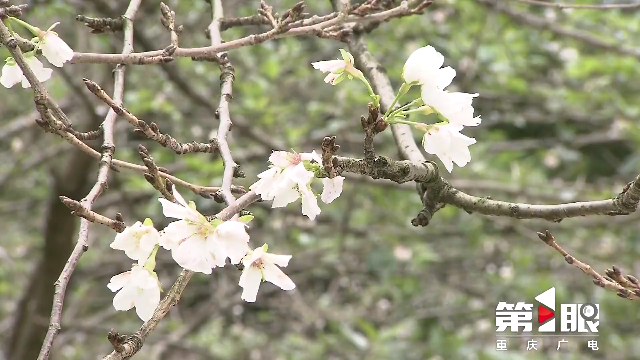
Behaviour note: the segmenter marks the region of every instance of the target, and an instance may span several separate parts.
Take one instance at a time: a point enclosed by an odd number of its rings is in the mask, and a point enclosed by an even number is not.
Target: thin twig
[[[122,221],[111,219],[86,208],[78,201],[69,198],[65,196],[59,196],[61,202],[71,210],[74,215],[81,217],[93,223],[101,224],[111,228],[119,233],[124,231],[127,225]]]
[[[37,360],[48,360],[55,337],[61,329],[60,324],[66,290],[68,284],[81,255],[89,249],[89,222],[88,218],[83,218],[80,223],[80,228],[77,242],[55,285],[54,297],[49,327],[39,355]],[[101,127],[103,135],[102,152],[97,180],[88,194],[80,203],[78,209],[83,209],[84,213],[90,212],[95,201],[108,186],[108,176],[115,150],[114,139],[114,126],[117,114],[110,108]],[[142,0],[131,0],[129,5],[124,15],[124,42],[122,54],[129,54],[133,52],[133,20]],[[123,103],[125,69],[124,65],[118,65],[115,70],[114,91],[115,102]]]
[[[220,187],[212,187],[193,184],[170,174],[160,171],[159,175],[164,178],[169,180],[174,183],[185,187],[194,193],[201,196],[208,198],[220,190]],[[65,140],[86,154],[96,159],[101,159],[101,154],[68,132],[63,130],[50,130],[49,131],[53,132],[60,136]],[[148,171],[147,166],[139,165],[116,159],[112,159],[111,165],[117,168],[127,169],[143,173]],[[234,185],[231,189],[233,193],[243,194],[247,191],[241,186]]]
[[[171,55],[174,57],[196,57],[202,59],[210,59],[215,60],[218,53],[235,49],[246,46],[255,45],[273,39],[306,35],[313,35],[326,28],[345,23],[359,23],[375,21],[380,21],[397,16],[404,13],[411,13],[411,9],[408,5],[407,1],[402,1],[400,5],[392,9],[364,16],[358,16],[354,15],[346,17],[341,13],[332,19],[316,24],[289,29],[283,33],[281,29],[272,29],[264,33],[253,35],[212,46],[196,48],[179,48]],[[127,54],[129,55],[115,54],[83,53],[75,53],[71,63],[97,63],[104,64],[108,63],[119,64],[137,64],[160,63],[160,59],[155,59],[163,54],[163,50],[155,50],[155,51]],[[423,3],[420,1],[413,1],[416,3]]]
[[[554,249],[563,256],[567,263],[576,267],[586,274],[592,277],[594,284],[606,289],[616,292],[618,296],[631,300],[640,300],[640,285],[637,279],[630,275],[624,276],[618,267],[614,265],[611,269],[606,270],[606,276],[602,276],[589,265],[580,261],[563,249],[556,241],[553,235],[547,229],[545,233],[537,232],[538,237],[546,244]]]
[[[181,143],[168,134],[163,134],[155,123],[148,124],[143,120],[139,119],[125,108],[112,99],[97,83],[85,78],[83,80],[87,88],[95,95],[104,102],[118,115],[124,118],[135,127],[136,132],[144,135],[148,138],[157,142],[164,147],[171,149],[178,154],[182,154],[195,152],[208,153],[214,153],[218,151],[218,145],[217,140],[211,140],[208,144],[200,143],[194,141],[190,143]]]

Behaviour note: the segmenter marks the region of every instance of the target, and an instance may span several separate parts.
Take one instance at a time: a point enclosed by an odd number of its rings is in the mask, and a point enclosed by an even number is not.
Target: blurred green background
[[[639,215],[567,219],[560,223],[470,215],[449,205],[437,213],[427,228],[412,228],[410,221],[422,207],[412,184],[400,186],[384,181],[347,179],[342,196],[323,209],[315,223],[300,214],[299,203],[271,211],[268,203],[254,204],[250,233],[254,247],[266,242],[274,252],[294,255],[286,271],[298,286],[294,292],[282,292],[270,284],[262,285],[256,304],[242,303],[236,268],[217,269],[210,277],[196,273],[180,302],[149,337],[136,359],[292,359],[488,359],[639,359],[639,305],[598,288],[583,274],[537,238],[536,231],[551,230],[564,249],[602,273],[614,263],[630,274],[640,274]],[[640,10],[559,10],[500,0],[441,0],[428,7],[423,15],[391,20],[366,35],[367,44],[398,89],[403,62],[414,49],[432,44],[458,73],[450,89],[481,94],[473,103],[484,123],[463,133],[476,138],[470,165],[442,174],[457,188],[474,195],[517,202],[550,204],[612,197],[637,175],[640,162],[640,62]],[[78,220],[57,200],[60,194],[80,201],[94,182],[98,163],[37,126],[31,91],[0,88],[0,359],[36,359],[47,326],[54,283],[76,240]],[[359,117],[366,113],[367,94],[360,83],[346,81],[332,88],[309,63],[336,58],[346,45],[330,39],[302,37],[271,41],[229,52],[236,74],[231,112],[235,125],[229,138],[234,157],[248,176],[234,183],[248,187],[266,167],[272,146],[300,151],[319,150],[322,137],[337,134],[342,156],[362,157],[362,133]],[[206,141],[218,129],[214,114],[219,98],[219,70],[216,64],[180,58],[166,65],[127,66],[125,105],[131,112],[182,141]],[[132,260],[109,248],[115,232],[92,224],[90,250],[82,256],[67,293],[61,333],[56,339],[53,359],[99,359],[111,350],[106,335],[110,328],[132,334],[141,324],[134,312],[116,312],[111,305],[113,295],[106,287],[110,277],[128,269]],[[599,351],[588,350],[585,339],[573,338],[557,352],[555,340],[544,341],[539,351],[526,351],[526,339],[509,339],[509,352],[496,352],[495,309],[498,301],[528,301],[551,286],[557,289],[558,303],[591,302],[600,303]],[[56,31],[78,52],[120,53],[123,33],[94,35],[73,18],[78,14],[115,17],[125,12],[127,1],[36,1],[23,19],[42,28],[60,20]],[[112,66],[80,64],[57,69],[47,86],[80,131],[96,130],[107,110],[81,83],[85,76],[112,93]],[[216,155],[194,154],[179,156],[134,133],[127,122],[116,121],[116,158],[138,163],[137,146],[144,143],[158,164],[191,183],[219,186],[223,165]],[[138,172],[112,172],[108,189],[93,209],[110,217],[121,211],[128,225],[149,216],[161,229],[166,223],[155,191]],[[208,46],[204,31],[211,20],[208,2],[167,0],[185,29],[179,43],[183,47]],[[135,22],[135,51],[163,49],[170,37],[160,23],[159,1],[144,0]],[[157,270],[166,292],[180,271],[168,252],[160,251]],[[224,1],[226,16],[254,15],[259,1]],[[376,138],[376,149],[381,155],[400,157],[389,130]],[[223,206],[178,188],[206,214],[217,213]],[[266,30],[265,26],[225,30],[226,41]],[[330,1],[307,1],[307,12],[320,15],[332,12]],[[272,0],[268,3],[281,13],[296,2]]]

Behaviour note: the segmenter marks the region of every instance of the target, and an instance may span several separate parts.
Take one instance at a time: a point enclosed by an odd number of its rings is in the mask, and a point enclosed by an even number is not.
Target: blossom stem
[[[30,31],[33,35],[37,36],[40,34],[41,30],[37,27],[35,27],[31,25],[20,19],[9,16],[7,19],[15,22],[21,25]]]
[[[424,125],[424,124],[407,120],[405,120],[394,118],[388,118],[390,119],[386,119],[387,123],[392,124],[397,123],[401,124],[405,124],[414,126],[419,125],[417,126]]]
[[[408,92],[412,85],[411,84],[403,83],[400,88],[398,92],[398,93],[389,107],[385,113],[383,117],[383,119],[387,118],[392,111],[394,107],[401,98]]]
[[[384,119],[391,118],[395,117],[397,114],[408,108],[421,102],[421,100],[420,98],[398,108],[393,111],[387,116],[386,115]]]
[[[156,264],[155,258],[160,245],[156,244],[149,257],[145,263],[144,268],[150,271],[154,271]]]
[[[432,107],[428,106],[423,106],[421,107],[404,111],[401,111],[403,115],[414,113],[420,113],[424,115],[429,115],[435,113],[435,112]]]
[[[371,97],[373,98],[375,107],[379,107],[380,106],[379,97],[374,91],[369,83],[366,78],[365,79],[364,75],[358,77],[366,86],[368,90]]]

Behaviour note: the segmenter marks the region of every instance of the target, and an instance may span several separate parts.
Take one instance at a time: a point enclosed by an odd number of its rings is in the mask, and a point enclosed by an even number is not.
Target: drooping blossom
[[[324,80],[327,83],[335,85],[343,81],[345,77],[350,79],[355,78],[363,78],[363,73],[354,66],[354,58],[350,53],[342,49],[340,49],[341,54],[343,59],[330,60],[326,61],[313,62],[312,66],[316,69],[324,73],[328,73]]]
[[[73,57],[74,52],[65,41],[60,38],[57,33],[51,30],[60,22],[56,22],[46,31],[39,31],[38,37],[39,39],[39,46],[43,54],[51,64],[57,67],[62,67],[64,63],[70,61]]]
[[[469,146],[477,142],[475,139],[466,136],[460,133],[463,127],[459,125],[450,124],[438,125],[440,124],[424,126],[421,130],[426,131],[421,143],[428,154],[436,155],[442,161],[447,171],[452,172],[454,163],[463,168],[471,159],[471,155],[469,150]]]
[[[8,88],[12,87],[16,84],[21,82],[23,88],[29,88],[31,86],[21,69],[12,57],[8,57],[5,61],[5,64],[2,69],[2,74],[0,77],[0,84]],[[38,81],[43,82],[51,78],[53,70],[45,67],[43,65],[33,54],[25,54],[24,57],[26,63],[35,75]]]
[[[160,294],[161,290],[157,275],[154,271],[149,270],[138,264],[134,264],[131,270],[114,276],[110,280],[108,287],[112,292],[117,292],[113,300],[113,305],[116,310],[125,311],[135,307],[137,315],[144,321],[148,321],[151,317],[160,300]]]
[[[194,203],[187,204],[180,194],[174,189],[173,193],[178,203],[174,203],[164,199],[159,199],[162,205],[164,216],[179,219],[166,227],[160,235],[160,245],[167,250],[171,250],[173,259],[182,267],[186,269],[210,275],[214,267],[224,267],[227,256],[233,265],[239,263],[249,249],[248,245],[249,237],[246,231],[245,224],[232,220],[218,223],[209,221],[196,210]]]
[[[155,245],[159,243],[160,236],[157,230],[151,224],[147,224],[150,220],[144,223],[138,222],[127,228],[122,233],[118,233],[113,241],[110,245],[111,248],[124,251],[127,256],[132,259],[144,262],[149,256],[154,249]]]
[[[243,289],[241,298],[248,302],[255,302],[261,281],[267,281],[279,287],[284,290],[292,290],[296,287],[293,281],[278,267],[286,267],[292,256],[290,255],[279,255],[268,253],[266,244],[250,252],[241,260],[244,267],[243,271],[240,277],[239,284]]]

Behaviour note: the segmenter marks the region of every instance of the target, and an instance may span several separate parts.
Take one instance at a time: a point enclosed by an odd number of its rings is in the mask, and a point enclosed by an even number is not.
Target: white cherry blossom
[[[5,64],[2,69],[2,74],[0,77],[0,84],[8,88],[12,87],[16,84],[21,82],[23,88],[29,88],[31,86],[24,74],[13,58],[10,57],[6,59]],[[25,54],[24,58],[26,63],[35,75],[39,82],[43,82],[51,78],[53,70],[45,67],[43,65],[35,56],[31,55]]]
[[[430,84],[442,90],[451,83],[456,74],[455,70],[450,67],[441,68],[444,63],[444,56],[431,46],[427,46],[415,50],[408,58],[404,66],[402,75],[405,83],[416,83],[420,85]]]
[[[333,178],[322,178],[323,186],[323,191],[321,195],[321,198],[324,203],[330,203],[340,196],[343,187],[344,177],[340,176],[337,176]]]
[[[60,38],[56,32],[50,31],[60,22],[56,22],[45,32],[41,31],[39,35],[39,46],[43,54],[51,64],[57,67],[62,67],[64,63],[70,61],[73,57],[74,52],[68,45],[67,43]]]
[[[352,55],[343,49],[340,49],[343,59],[332,60],[315,62],[311,63],[314,68],[325,73],[328,73],[324,80],[328,84],[336,85],[342,81],[346,77],[350,79],[354,78],[362,78],[363,76],[362,72],[354,67],[354,59]]]
[[[246,232],[246,225],[237,221],[220,222],[217,226],[210,222],[196,210],[194,204],[187,204],[180,194],[174,189],[173,193],[178,203],[173,203],[165,199],[159,199],[162,205],[164,215],[171,218],[181,219],[168,225],[161,234],[159,244],[164,248],[172,251],[172,256],[179,265],[186,269],[211,275],[213,267],[224,267],[227,256],[233,265],[239,263],[249,249],[248,244],[249,236]]]
[[[456,74],[456,71],[450,67],[441,68],[444,62],[444,56],[431,46],[427,46],[418,49],[411,54],[405,64],[403,71],[403,77],[406,83],[416,83],[421,85],[421,97],[424,104],[434,110],[451,123],[464,126],[476,126],[480,124],[481,120],[480,116],[474,117],[474,110],[472,104],[473,98],[479,95],[457,92],[448,92],[444,89],[450,85]]]
[[[286,267],[291,259],[292,255],[279,255],[268,253],[266,244],[261,247],[257,248],[249,253],[243,258],[242,262],[245,267],[240,277],[239,284],[243,289],[241,298],[248,302],[255,302],[260,285],[263,280],[271,283],[279,287],[284,290],[292,290],[296,287],[293,281],[278,267]]]
[[[473,94],[457,92],[449,92],[443,91],[435,87],[424,85],[421,90],[421,96],[424,103],[440,114],[452,124],[464,126],[478,126],[481,122],[481,116],[474,117],[474,110],[472,104],[472,100],[479,94]]]
[[[157,275],[154,271],[149,270],[136,263],[131,270],[114,276],[110,280],[108,287],[112,292],[117,292],[113,300],[113,305],[116,310],[125,311],[135,307],[137,315],[144,321],[148,321],[151,317],[160,300],[160,294],[161,290]]]
[[[273,200],[272,208],[283,207],[301,198],[302,202],[302,214],[308,216],[312,221],[321,212],[315,195],[310,187],[310,182],[314,177],[314,173],[305,168],[303,161],[315,161],[319,164],[323,164],[320,156],[314,151],[311,153],[291,153],[283,151],[276,151],[271,154],[269,160],[274,166],[258,175],[260,180],[250,186],[263,200]]]
[[[422,141],[422,145],[427,153],[435,155],[441,160],[445,167],[450,173],[453,169],[453,162],[460,167],[464,167],[471,159],[471,155],[468,147],[477,141],[473,138],[468,137],[460,133],[463,127],[461,125],[447,124],[445,125],[438,125],[424,126],[425,134]]]
[[[138,221],[134,225],[127,227],[122,233],[118,233],[113,241],[110,245],[111,248],[119,250],[123,250],[128,257],[134,260],[138,260],[144,262],[149,256],[160,239],[160,235],[156,229],[145,221],[145,224]]]

